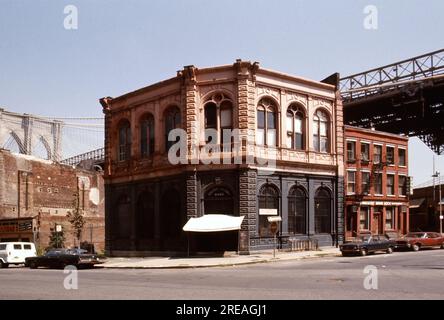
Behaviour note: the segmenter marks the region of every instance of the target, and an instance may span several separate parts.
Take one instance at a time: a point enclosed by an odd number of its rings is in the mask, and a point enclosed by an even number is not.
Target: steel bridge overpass
[[[349,76],[340,80],[340,88],[344,103],[344,124],[368,128],[399,134],[418,137],[439,155],[444,153],[444,49],[440,50]]]

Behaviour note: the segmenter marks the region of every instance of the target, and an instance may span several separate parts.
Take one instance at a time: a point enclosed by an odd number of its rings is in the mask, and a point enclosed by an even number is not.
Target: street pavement
[[[72,274],[66,274],[61,270],[16,268],[0,269],[0,299],[175,299],[227,300],[276,299],[366,299],[444,299],[444,250],[429,250],[418,252],[401,252],[390,255],[382,254],[363,257],[329,257],[225,267],[174,269],[112,269],[100,268],[78,271],[78,289],[66,290],[64,285]],[[363,272],[368,265],[378,276],[372,280],[372,285],[378,290],[367,290],[365,286],[367,274]]]

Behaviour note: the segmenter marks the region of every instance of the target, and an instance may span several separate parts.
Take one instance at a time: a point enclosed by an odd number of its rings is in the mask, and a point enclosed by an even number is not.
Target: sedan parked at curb
[[[39,267],[56,268],[63,268],[69,265],[81,268],[81,267],[90,268],[94,267],[95,264],[103,263],[96,254],[87,254],[86,250],[78,249],[55,249],[49,251],[45,254],[43,256],[26,258],[25,261],[25,265],[32,269],[35,269]]]
[[[444,237],[441,236],[441,234],[434,232],[410,232],[403,237],[396,240],[397,248],[402,249],[409,249],[413,251],[418,251],[422,248],[428,248],[439,247],[444,250]]]
[[[394,240],[390,240],[387,236],[371,235],[366,235],[368,236],[363,236],[358,239],[354,241],[348,242],[340,246],[341,251],[343,256],[355,255],[366,256],[367,254],[381,251],[391,255],[396,246],[396,242]]]

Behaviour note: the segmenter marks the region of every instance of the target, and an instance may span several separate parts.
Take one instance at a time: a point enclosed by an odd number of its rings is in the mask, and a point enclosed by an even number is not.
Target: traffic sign
[[[270,225],[270,232],[273,234],[277,234],[278,230],[278,223],[274,221],[275,222],[271,222]]]

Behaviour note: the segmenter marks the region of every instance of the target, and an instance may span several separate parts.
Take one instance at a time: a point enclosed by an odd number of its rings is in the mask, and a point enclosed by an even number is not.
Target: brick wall
[[[79,193],[79,206],[83,211],[86,221],[83,240],[89,241],[91,224],[93,229],[93,241],[99,250],[103,250],[104,242],[104,191],[102,174],[94,171],[75,169],[70,166],[57,164],[50,161],[40,160],[29,156],[13,154],[6,150],[0,150],[0,219],[34,218],[32,239],[36,239],[37,245],[44,247],[48,246],[50,230],[56,223],[64,226],[67,246],[74,246],[74,241],[70,225],[66,217],[67,213],[74,208],[75,194]],[[14,235],[0,234],[1,238],[14,238]]]

